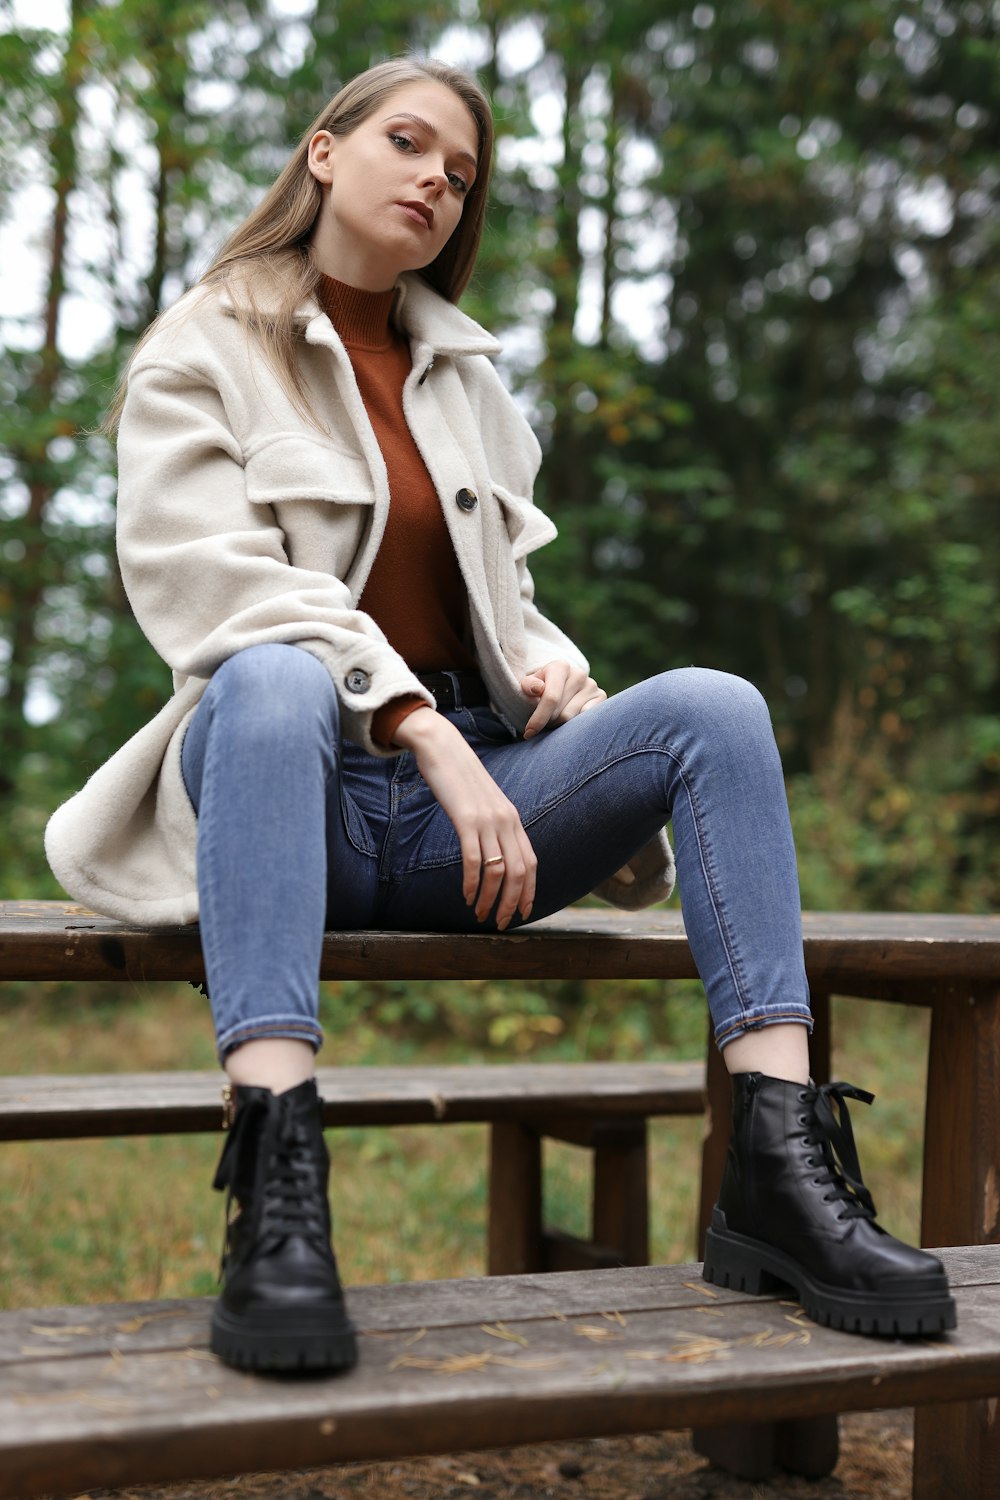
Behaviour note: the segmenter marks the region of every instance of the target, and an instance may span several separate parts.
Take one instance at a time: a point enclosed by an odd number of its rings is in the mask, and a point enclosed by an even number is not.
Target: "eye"
[[[458,174],[452,173],[449,176],[449,182],[455,191],[464,196],[469,190],[469,183]]]
[[[413,141],[405,135],[395,132],[390,132],[388,138],[399,150],[404,151],[413,149]]]

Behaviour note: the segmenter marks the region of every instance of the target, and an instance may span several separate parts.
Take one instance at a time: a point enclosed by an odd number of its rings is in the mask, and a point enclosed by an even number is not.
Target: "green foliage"
[[[1000,352],[997,170],[1000,109],[996,10],[945,0],[880,0],[764,6],[750,0],[712,6],[560,0],[544,7],[491,0],[318,0],[298,19],[260,1],[72,0],[65,34],[0,24],[0,222],[10,223],[29,184],[47,192],[41,303],[18,324],[7,319],[0,361],[0,826],[4,892],[52,890],[37,840],[47,812],[145,720],[169,690],[168,675],[138,634],[113,559],[113,451],[93,434],[129,346],[154,313],[178,294],[276,174],[303,128],[341,83],[373,61],[411,49],[477,62],[495,100],[500,146],[490,223],[467,309],[509,339],[504,365],[547,448],[539,496],[562,530],[534,567],[541,605],[583,644],[608,689],[693,661],[750,676],[768,696],[791,781],[808,901],[977,908],[996,903],[1000,530],[996,489]],[[105,308],[108,328],[86,347],[71,336],[81,301]],[[549,1012],[525,1011],[524,1036]]]

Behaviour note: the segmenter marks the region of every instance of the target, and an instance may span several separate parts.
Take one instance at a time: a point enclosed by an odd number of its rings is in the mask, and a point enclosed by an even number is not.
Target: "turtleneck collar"
[[[385,292],[372,292],[352,287],[321,273],[316,293],[319,304],[330,320],[346,347],[359,349],[378,350],[387,347],[391,339],[390,316],[397,289],[392,288]]]

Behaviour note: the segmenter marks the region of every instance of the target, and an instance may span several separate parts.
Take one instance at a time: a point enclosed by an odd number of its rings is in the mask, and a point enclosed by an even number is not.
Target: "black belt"
[[[479,673],[469,670],[415,673],[420,682],[434,694],[437,710],[446,712],[466,707],[487,706],[490,700],[486,686]]]

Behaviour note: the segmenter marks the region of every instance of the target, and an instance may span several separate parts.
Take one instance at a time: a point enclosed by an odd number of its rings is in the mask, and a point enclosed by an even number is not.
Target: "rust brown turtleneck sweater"
[[[412,367],[407,339],[390,321],[395,292],[373,293],[354,288],[322,275],[317,290],[318,299],[344,343],[356,375],[360,393],[385,460],[390,492],[390,510],[385,532],[358,606],[377,622],[389,642],[415,672],[479,668],[470,646],[467,594],[436,490],[407,424],[402,407],[402,387]],[[403,696],[383,706],[373,715],[373,738],[389,746],[399,723],[423,701]]]

